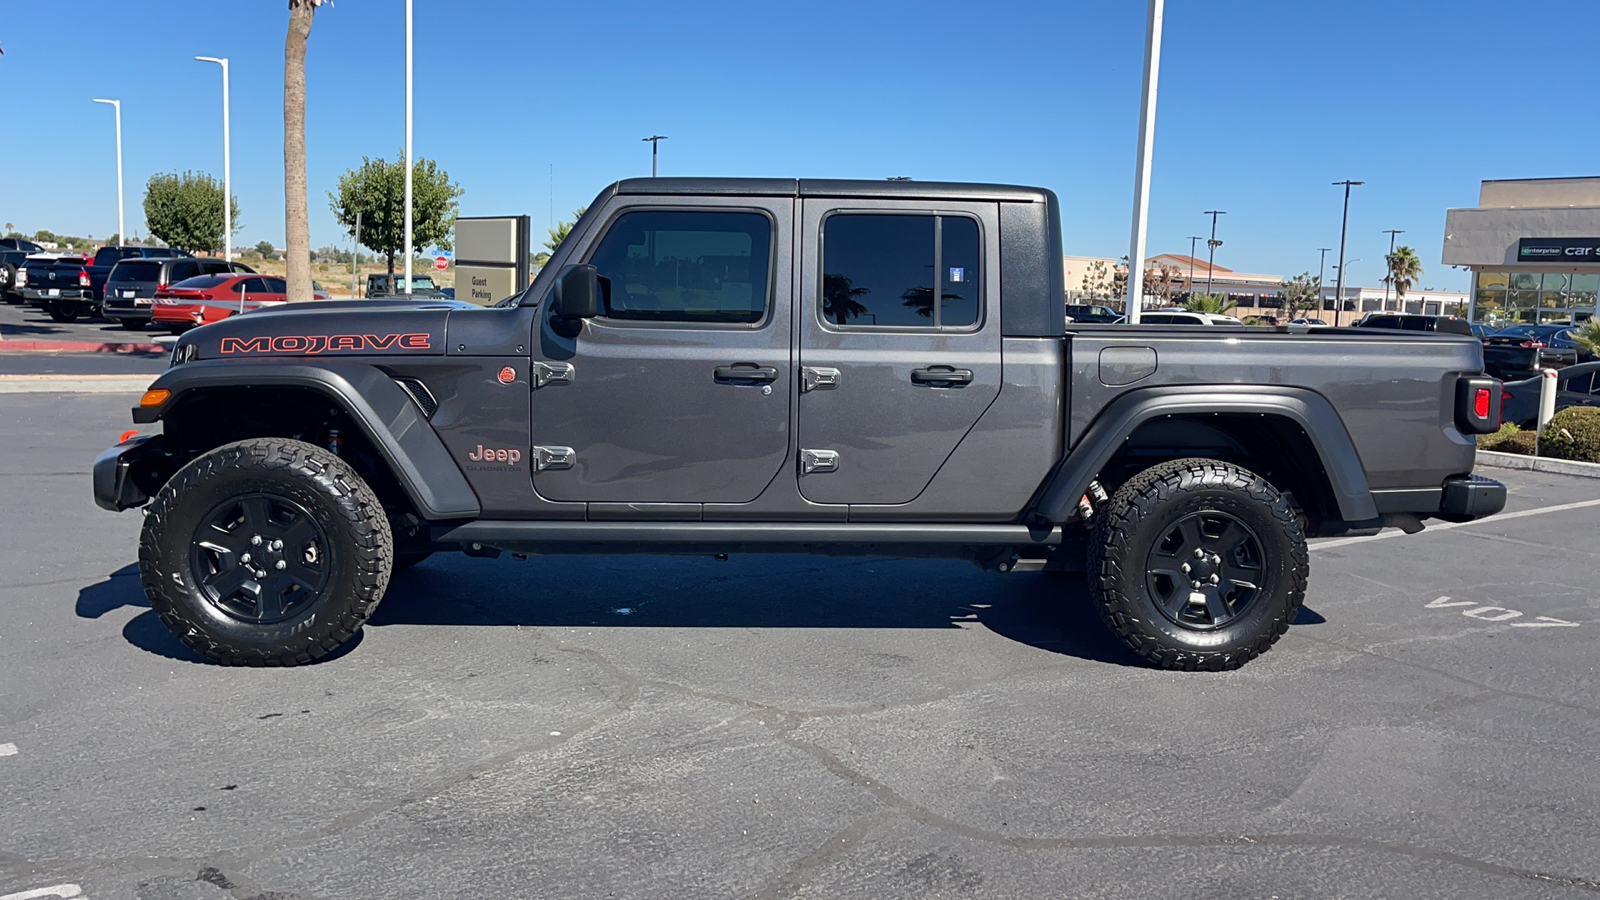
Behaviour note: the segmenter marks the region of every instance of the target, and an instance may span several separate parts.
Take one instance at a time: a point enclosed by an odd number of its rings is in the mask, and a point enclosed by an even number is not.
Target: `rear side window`
[[[606,317],[614,319],[675,322],[754,324],[766,318],[773,225],[765,214],[750,212],[695,211],[637,211],[625,213],[615,220],[589,259],[607,283],[603,292]]]
[[[279,278],[269,277],[265,279],[265,291],[272,293],[287,293],[286,280]]]
[[[227,280],[226,276],[204,275],[186,279],[173,284],[172,289],[201,290],[213,288]]]
[[[968,328],[978,323],[981,294],[981,250],[979,228],[974,220],[959,216],[842,213],[829,216],[823,223],[823,279],[819,310],[826,321],[840,327]]]
[[[1593,386],[1594,377],[1594,373],[1587,372],[1582,374],[1571,377],[1563,389],[1570,392],[1579,393],[1590,393]]]
[[[186,260],[181,260],[170,263],[168,271],[169,283],[174,284],[200,275],[202,271],[198,262]]]
[[[1399,326],[1402,330],[1423,331],[1428,331],[1433,329],[1434,321],[1424,318],[1408,318],[1399,320]]]
[[[161,263],[157,262],[135,261],[125,261],[118,264],[112,271],[109,280],[113,282],[149,282],[154,283],[159,281]]]

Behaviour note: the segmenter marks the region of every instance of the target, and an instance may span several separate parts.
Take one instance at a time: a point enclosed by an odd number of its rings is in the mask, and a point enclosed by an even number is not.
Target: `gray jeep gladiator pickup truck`
[[[148,505],[138,550],[143,584],[156,612],[181,640],[208,659],[241,666],[308,663],[348,642],[373,612],[394,572],[439,551],[494,554],[793,552],[966,558],[991,571],[1083,573],[1105,622],[1136,652],[1160,667],[1215,670],[1239,665],[1268,649],[1295,618],[1308,578],[1307,537],[1422,529],[1425,518],[1465,521],[1500,511],[1504,486],[1473,475],[1475,434],[1497,429],[1501,393],[1472,337],[1344,329],[1065,325],[1058,201],[1049,190],[983,184],[667,178],[620,181],[602,192],[528,290],[489,309],[458,302],[387,300],[289,305],[207,325],[184,335],[133,415],[162,429],[107,449],[93,466],[96,502],[113,511]]]

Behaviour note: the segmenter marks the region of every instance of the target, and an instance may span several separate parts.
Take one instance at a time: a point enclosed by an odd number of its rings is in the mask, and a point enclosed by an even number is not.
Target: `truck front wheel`
[[[1237,466],[1211,459],[1182,459],[1154,466],[1127,481],[1097,513],[1089,560],[1090,589],[1105,622],[1132,650],[1160,668],[1186,670],[1235,668],[1269,649],[1287,629],[1302,602],[1309,569],[1306,542],[1294,512],[1280,492],[1261,477]]]
[[[348,642],[369,618],[386,590],[392,563],[392,534],[383,507],[369,486],[342,459],[314,445],[289,439],[261,438],[230,444],[209,452],[185,466],[159,492],[149,508],[139,542],[142,583],[156,613],[181,642],[209,660],[227,665],[288,666],[312,662]]]

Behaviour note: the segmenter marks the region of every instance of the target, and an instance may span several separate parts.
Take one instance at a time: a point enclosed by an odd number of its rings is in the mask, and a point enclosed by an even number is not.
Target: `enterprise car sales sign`
[[[1580,238],[1561,237],[1557,238],[1521,238],[1518,243],[1517,262],[1527,262],[1600,263],[1600,238]]]

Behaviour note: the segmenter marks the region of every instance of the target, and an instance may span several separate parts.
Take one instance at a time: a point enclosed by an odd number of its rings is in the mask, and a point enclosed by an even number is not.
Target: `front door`
[[[599,316],[565,328],[542,309],[534,353],[531,460],[536,491],[551,500],[638,503],[739,503],[752,501],[784,470],[790,444],[790,406],[792,394],[792,198],[697,198],[696,208],[652,206],[648,197],[628,196],[612,199],[600,226],[572,258],[595,266],[602,280],[602,309]]]
[[[934,211],[895,202],[805,199],[803,211],[804,259],[819,261],[806,267],[802,280],[799,321],[801,378],[798,423],[800,490],[807,499],[817,503],[904,504],[918,496],[999,393],[1001,382],[997,207],[992,203],[948,203]]]

